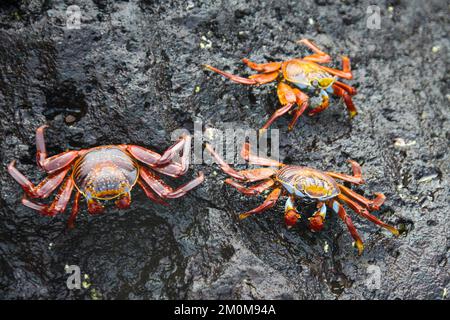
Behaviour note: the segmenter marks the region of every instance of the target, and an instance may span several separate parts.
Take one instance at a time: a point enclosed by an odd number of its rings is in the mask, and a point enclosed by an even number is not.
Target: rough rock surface
[[[449,19],[447,1],[295,1],[122,1],[90,0],[60,1],[1,1],[0,15],[0,298],[132,299],[221,298],[329,299],[368,299],[445,298],[445,289],[450,290],[449,262],[449,98]],[[208,178],[204,185],[165,208],[150,202],[136,187],[131,208],[123,212],[111,207],[104,216],[88,216],[84,207],[74,230],[66,230],[67,214],[50,219],[20,205],[21,188],[7,174],[4,167],[15,158],[19,168],[36,183],[45,176],[35,164],[35,128],[47,122],[51,127],[46,134],[50,153],[105,144],[135,143],[161,152],[171,145],[171,132],[181,127],[192,130],[194,120],[201,120],[204,126],[221,129],[226,122],[258,129],[278,104],[273,85],[250,88],[232,83],[201,69],[201,63],[209,63],[243,75],[248,72],[239,61],[245,56],[260,62],[304,55],[307,51],[294,41],[306,36],[337,58],[341,53],[351,56],[355,79],[349,83],[359,88],[354,100],[361,113],[350,122],[342,102],[332,97],[330,109],[314,117],[302,117],[293,132],[287,132],[288,116],[274,123],[281,133],[280,152],[284,162],[349,173],[345,159],[352,158],[361,163],[368,184],[356,189],[368,196],[380,190],[389,198],[379,213],[381,218],[398,226],[403,232],[398,239],[359,217],[353,218],[367,247],[362,257],[357,256],[345,226],[332,214],[322,233],[311,233],[303,223],[288,231],[283,225],[282,204],[268,213],[240,222],[236,215],[259,204],[263,198],[246,198],[221,183],[224,177],[215,166],[193,165],[183,182],[202,169]],[[79,265],[85,282],[81,290],[67,290],[65,265]],[[69,4],[77,4],[82,12],[80,29],[66,29],[66,9]],[[367,29],[367,7],[375,2],[381,10],[380,29]],[[366,284],[373,272],[380,271],[381,287]],[[406,146],[394,146],[394,140],[404,139]]]

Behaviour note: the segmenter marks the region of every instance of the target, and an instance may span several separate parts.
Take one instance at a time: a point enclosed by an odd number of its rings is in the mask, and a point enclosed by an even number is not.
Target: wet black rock
[[[2,1],[0,13],[0,298],[170,299],[179,298],[264,298],[287,299],[442,298],[449,285],[449,127],[449,22],[447,1],[376,1],[381,13],[380,29],[368,29],[367,7],[375,1],[296,1],[52,1]],[[48,151],[53,155],[69,148],[85,148],[104,144],[135,143],[161,152],[171,145],[171,132],[182,127],[192,130],[195,119],[205,126],[222,130],[227,122],[258,129],[277,105],[274,85],[251,88],[234,84],[201,69],[204,62],[245,74],[240,58],[247,57],[257,61],[278,60],[306,54],[307,50],[294,42],[301,37],[311,38],[333,56],[350,55],[355,78],[348,82],[359,89],[354,101],[361,113],[350,122],[342,102],[332,97],[330,109],[314,117],[302,117],[293,132],[285,130],[290,117],[281,118],[273,128],[280,128],[282,161],[348,173],[347,159],[351,157],[361,163],[368,184],[357,189],[370,197],[375,192],[384,192],[388,199],[379,216],[403,230],[398,239],[359,217],[353,218],[367,247],[361,258],[356,254],[346,229],[331,213],[322,233],[311,233],[303,223],[288,231],[283,224],[282,205],[257,217],[239,221],[236,215],[259,204],[263,198],[246,198],[221,183],[224,177],[215,166],[194,165],[184,179],[168,181],[176,186],[203,170],[208,178],[204,185],[167,207],[151,203],[139,189],[134,189],[131,209],[123,211],[111,208],[102,216],[87,216],[84,205],[75,230],[66,230],[67,213],[50,219],[20,205],[21,189],[6,173],[5,166],[15,158],[19,168],[36,183],[45,176],[35,165],[34,129],[45,123],[51,125],[47,133]],[[83,284],[82,290],[67,289],[65,266],[76,265],[81,268]],[[67,6],[74,4],[81,9],[80,29],[67,28]],[[369,281],[380,274],[380,287]]]

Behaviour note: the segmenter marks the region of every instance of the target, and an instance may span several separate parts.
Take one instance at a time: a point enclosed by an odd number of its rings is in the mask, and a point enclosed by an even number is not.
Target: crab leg
[[[151,167],[156,171],[172,177],[178,177],[185,174],[189,168],[190,152],[189,153],[190,145],[190,136],[186,136],[165,152],[162,156],[155,152],[139,146],[133,145],[127,146],[127,151],[135,158],[139,161]],[[182,146],[183,148],[183,153],[181,157],[180,163],[170,162],[177,153]]]
[[[275,174],[277,170],[273,168],[262,168],[237,171],[230,167],[215,151],[210,144],[206,143],[205,147],[211,154],[213,156],[217,163],[224,172],[230,176],[239,180],[249,182],[253,182],[266,179],[270,177]]]
[[[245,58],[241,60],[244,63],[250,68],[256,71],[264,73],[271,73],[280,69],[282,64],[281,62],[274,62],[259,64],[253,62],[248,59]]]
[[[256,74],[251,76],[247,78],[234,75],[220,70],[216,68],[209,65],[204,65],[205,67],[206,68],[219,74],[237,83],[248,85],[258,85],[268,83],[276,80],[279,74],[279,72],[273,72],[261,74]]]
[[[287,113],[291,110],[294,105],[294,103],[288,103],[275,111],[268,120],[262,127],[260,130],[260,134],[264,133],[265,129],[266,131],[274,121],[283,115]]]
[[[273,186],[275,182],[274,181],[273,179],[268,179],[260,183],[253,186],[247,187],[235,181],[230,178],[229,178],[225,180],[225,183],[229,184],[235,188],[240,192],[248,196],[257,195],[268,189]]]
[[[372,211],[375,210],[379,210],[381,205],[383,204],[386,198],[383,193],[375,193],[376,197],[374,200],[371,200],[366,198],[362,196],[350,189],[344,186],[345,185],[338,184],[339,188],[343,194],[344,194],[354,200],[365,206],[368,210]]]
[[[146,185],[144,181],[140,178],[138,181],[138,183],[143,190],[147,197],[153,201],[154,202],[163,205],[168,205],[168,203],[163,200],[163,199],[159,197]]]
[[[36,142],[37,152],[36,156],[39,167],[46,171],[48,173],[52,173],[57,171],[67,166],[71,163],[77,158],[79,151],[69,151],[47,158],[46,145],[45,147],[44,130],[49,126],[43,125],[36,130]]]
[[[298,89],[297,98],[297,102],[298,107],[295,109],[293,117],[291,121],[288,125],[288,130],[291,131],[301,115],[302,115],[308,106],[308,100],[309,100],[308,96],[299,90]]]
[[[8,172],[19,184],[27,195],[32,198],[45,198],[49,196],[63,181],[66,175],[70,168],[68,168],[58,173],[53,174],[47,177],[40,183],[36,186],[27,179],[15,166],[15,161],[12,161],[7,168]]]
[[[335,200],[332,200],[328,202],[328,206],[332,208],[334,212],[336,212],[341,219],[346,225],[350,233],[355,241],[356,246],[360,255],[361,255],[364,248],[363,242],[362,241],[355,228],[351,219],[347,214],[344,208],[339,202]]]
[[[79,201],[81,194],[78,190],[75,195],[74,200],[72,207],[70,216],[67,224],[70,229],[74,228],[74,223],[79,212]]]
[[[184,195],[191,190],[200,184],[204,181],[204,175],[200,171],[198,177],[194,179],[182,186],[174,190],[166,184],[158,177],[145,168],[141,167],[141,177],[144,182],[160,197],[164,199],[169,199],[178,198]]]
[[[356,161],[350,160],[347,161],[352,165],[353,176],[348,175],[346,174],[331,172],[327,172],[325,173],[334,178],[346,181],[355,184],[359,185],[364,183],[365,182],[362,177],[361,168],[359,164]]]
[[[334,84],[335,85],[345,90],[348,94],[352,96],[356,94],[357,92],[356,88],[355,88],[344,83],[339,81],[335,81]]]
[[[74,181],[70,176],[64,183],[60,189],[55,197],[54,201],[49,205],[34,202],[30,200],[25,197],[22,200],[22,204],[32,209],[39,211],[42,215],[49,216],[54,216],[64,211],[70,199],[70,197],[74,187]]]
[[[298,41],[297,42],[297,43],[306,45],[309,48],[315,53],[313,54],[302,58],[303,60],[310,61],[318,63],[328,63],[331,61],[331,57],[327,54],[319,49],[317,46],[307,39],[302,39]]]
[[[339,194],[337,198],[346,204],[356,212],[356,213],[372,222],[388,230],[392,233],[397,236],[399,235],[399,231],[394,227],[390,225],[383,222],[373,215],[369,213],[367,209],[362,207],[361,205],[354,201],[349,198],[343,194]]]
[[[339,86],[335,84],[332,85],[333,91],[333,93],[338,96],[343,98],[350,115],[351,119],[352,118],[357,114],[357,110],[354,104],[350,95],[345,89],[340,86]]]
[[[170,163],[175,156],[178,155],[181,149],[183,150],[183,156],[181,160],[181,168],[186,169],[189,165],[189,156],[191,144],[191,137],[188,135],[184,135],[180,140],[164,152],[161,156],[156,162],[155,165],[158,166],[164,165]]]
[[[208,143],[205,144],[205,149],[212,155],[216,162],[224,172],[230,176],[242,181],[245,181],[246,179],[244,176],[237,171],[232,168],[218,155],[212,146]]]
[[[292,130],[293,127],[297,121],[300,116],[304,111],[307,107],[309,97],[298,89],[290,87],[289,85],[283,82],[279,82],[277,89],[277,94],[280,102],[283,107],[279,108],[275,112],[260,130],[260,134],[264,132],[275,120],[291,110],[293,105],[295,104],[299,107],[296,111],[293,119],[288,126],[288,130]]]
[[[248,143],[244,143],[242,148],[241,150],[241,154],[242,158],[251,164],[254,165],[280,167],[285,165],[275,160],[260,157],[256,155],[251,152],[250,144]]]
[[[267,197],[263,203],[261,205],[254,209],[239,215],[239,219],[244,219],[251,215],[255,214],[260,213],[273,207],[276,203],[281,193],[281,188],[275,188]]]
[[[341,57],[342,61],[342,70],[340,70],[324,66],[321,65],[320,68],[325,71],[331,74],[344,79],[348,79],[349,80],[353,78],[351,70],[350,61],[349,57],[343,56]]]

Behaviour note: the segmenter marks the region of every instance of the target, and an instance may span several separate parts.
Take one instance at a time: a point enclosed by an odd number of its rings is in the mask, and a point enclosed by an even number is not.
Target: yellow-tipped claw
[[[239,219],[242,220],[250,216],[252,214],[247,213],[243,213],[239,215]]]
[[[393,234],[396,236],[399,236],[399,232],[397,228],[396,230],[396,228],[391,226],[387,226],[386,229],[387,229]]]
[[[350,111],[349,113],[350,119],[352,119],[356,116],[358,112],[356,111]]]
[[[268,129],[259,129],[259,136],[261,136],[265,134],[267,130]]]
[[[358,240],[355,244],[358,250],[358,254],[361,255],[362,255],[363,249],[364,251],[364,246],[362,242],[363,241]]]

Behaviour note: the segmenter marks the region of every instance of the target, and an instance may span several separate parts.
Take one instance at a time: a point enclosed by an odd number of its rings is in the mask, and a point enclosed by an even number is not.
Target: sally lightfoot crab
[[[309,115],[314,115],[328,108],[329,104],[329,98],[328,94],[333,94],[343,99],[351,117],[355,116],[357,112],[351,97],[356,94],[356,89],[342,82],[338,81],[338,78],[348,79],[352,79],[352,75],[350,63],[350,59],[344,55],[342,58],[342,70],[336,69],[321,65],[327,63],[331,62],[331,57],[322,51],[315,45],[307,39],[303,39],[298,42],[309,47],[314,53],[305,57],[281,62],[274,62],[259,64],[253,62],[247,59],[242,60],[248,67],[260,73],[252,75],[247,78],[234,75],[220,70],[209,65],[205,65],[206,68],[220,74],[225,77],[237,83],[248,85],[259,85],[269,83],[274,81],[278,81],[277,93],[281,106],[271,116],[261,129],[263,131],[267,129],[276,119],[289,112],[293,114],[292,119],[288,126],[289,131],[293,128],[298,119],[309,106],[308,99],[308,95],[301,90],[318,93],[322,100],[320,104],[309,110]]]
[[[185,174],[189,166],[191,140],[190,136],[184,136],[161,155],[155,152],[136,145],[108,145],[74,151],[67,151],[51,157],[47,157],[44,135],[44,129],[48,126],[41,126],[36,130],[37,163],[49,176],[36,186],[25,177],[15,166],[15,160],[8,165],[8,172],[21,186],[25,193],[22,203],[46,216],[54,216],[65,211],[67,204],[75,187],[76,191],[68,226],[72,228],[79,210],[79,201],[81,194],[86,198],[89,214],[97,214],[103,212],[104,208],[101,201],[115,200],[115,204],[119,209],[129,208],[131,201],[131,190],[136,183],[140,185],[148,198],[159,204],[167,204],[164,199],[179,198],[204,181],[204,176],[202,172],[194,179],[175,190],[161,180],[156,173],[177,178]],[[59,185],[62,185],[51,204],[47,205],[29,200],[47,198]],[[181,159],[178,163],[173,159],[182,152]]]
[[[354,175],[349,175],[332,172],[324,172],[306,167],[291,165],[286,165],[277,161],[257,156],[251,153],[249,144],[245,143],[240,155],[250,164],[265,166],[267,167],[237,171],[230,167],[215,151],[208,143],[205,148],[211,153],[223,171],[230,176],[241,182],[248,183],[260,181],[258,184],[248,187],[230,178],[224,181],[235,188],[240,192],[246,195],[252,196],[260,194],[266,190],[271,190],[264,202],[256,208],[247,212],[240,214],[240,220],[262,212],[273,207],[281,195],[287,195],[287,200],[285,206],[284,220],[287,227],[292,227],[301,216],[297,209],[296,200],[300,200],[304,203],[317,202],[317,211],[308,218],[311,231],[319,231],[323,228],[327,211],[327,207],[332,209],[346,225],[353,238],[360,255],[363,250],[363,243],[343,205],[347,205],[359,215],[378,225],[387,229],[395,235],[400,234],[396,228],[383,222],[369,212],[379,209],[386,199],[382,193],[375,193],[376,197],[372,200],[366,198],[336,181],[336,179],[359,185],[364,183],[361,173],[361,168],[357,162],[350,160]]]

